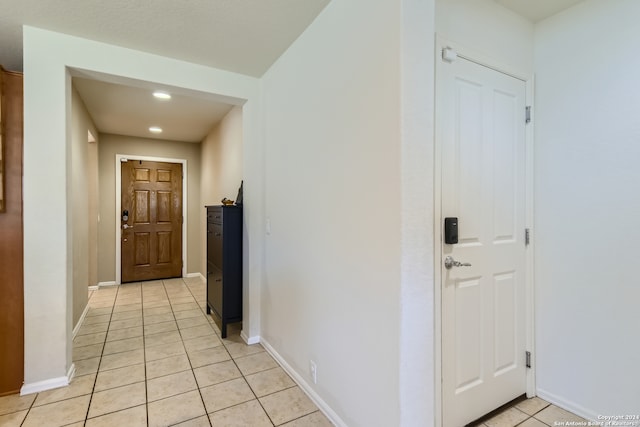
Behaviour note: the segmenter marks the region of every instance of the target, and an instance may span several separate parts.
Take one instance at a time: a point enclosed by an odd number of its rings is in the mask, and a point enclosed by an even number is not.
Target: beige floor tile
[[[145,353],[146,361],[148,362],[161,359],[172,356],[186,354],[185,348],[182,342],[178,341],[170,344],[146,348]]]
[[[579,422],[585,421],[584,419],[572,413],[565,410],[554,405],[550,405],[550,406],[535,414],[535,418],[541,421],[546,424],[553,426],[555,422],[559,423],[568,421]]]
[[[145,368],[143,364],[138,364],[110,370],[101,371],[98,373],[95,385],[95,391],[102,391],[127,385],[133,384],[138,382],[145,381]]]
[[[224,382],[200,389],[207,413],[210,413],[246,402],[255,399],[254,395],[246,382],[243,378],[238,378],[233,380]]]
[[[212,334],[207,336],[191,339],[184,340],[184,345],[187,351],[197,351],[217,347],[222,345],[222,342],[216,335]]]
[[[241,373],[236,367],[232,360],[218,363],[194,369],[194,373],[198,384],[200,388],[209,386],[241,377]]]
[[[145,336],[145,345],[147,348],[150,347],[169,344],[174,342],[181,341],[180,333],[176,330],[175,331],[163,332],[155,334]]]
[[[277,367],[272,369],[271,369],[254,374],[246,376],[247,381],[257,396],[260,397],[273,393],[295,386],[295,383],[282,368]]]
[[[86,415],[91,395],[86,395],[33,408],[29,411],[23,423],[23,427],[43,427],[41,426],[53,427],[62,426],[73,423],[83,421]]]
[[[100,343],[101,344],[95,344],[87,346],[75,346],[74,344],[73,351],[73,361],[75,361],[101,356],[104,344]]]
[[[250,400],[250,401],[231,407],[209,414],[211,422],[214,427],[220,426],[229,427],[244,427],[248,426],[255,427],[271,427],[273,425],[257,400]]]
[[[150,402],[162,399],[197,389],[197,385],[192,371],[190,370],[180,372],[152,379],[147,381],[147,401]]]
[[[165,322],[149,324],[145,323],[144,328],[144,332],[145,336],[152,335],[164,332],[178,331],[177,323],[172,319]]]
[[[333,424],[329,421],[327,417],[319,411],[313,413],[290,422],[283,425],[283,427],[315,427],[313,426],[322,427],[333,427]]]
[[[142,349],[144,345],[143,337],[136,337],[120,340],[110,341],[106,342],[103,352],[103,356],[106,355],[124,352],[133,350]]]
[[[127,319],[119,320],[112,320],[109,326],[109,331],[121,329],[130,328],[142,325],[142,317],[136,317]]]
[[[123,329],[111,330],[108,332],[106,342],[125,339],[131,338],[138,337],[143,335],[143,329],[141,325],[137,327],[127,328]]]
[[[113,301],[114,300],[110,299],[93,300],[89,301],[89,302],[90,307],[99,308],[104,308],[108,307],[109,308],[113,307]]]
[[[143,309],[143,314],[146,318],[146,316],[163,314],[172,313],[172,310],[170,306],[165,306],[161,307],[155,307],[151,308],[151,307]]]
[[[208,323],[206,325],[187,328],[185,329],[180,329],[180,334],[183,340],[188,340],[208,336],[214,336],[215,332]]]
[[[110,320],[111,315],[109,314],[105,314],[101,315],[98,315],[89,317],[85,317],[84,322],[83,320],[82,326],[90,325],[94,324],[103,323],[108,323]]]
[[[172,305],[173,312],[177,312],[187,310],[192,310],[199,309],[199,307],[197,303],[194,302],[190,303],[185,303]]]
[[[103,356],[101,361],[99,370],[101,371],[113,369],[132,365],[137,364],[144,363],[144,350],[140,349],[135,350]]]
[[[101,315],[107,315],[111,314],[112,308],[110,307],[106,307],[102,308],[89,308],[85,319],[89,317],[93,317]]]
[[[75,369],[75,376],[78,377],[95,373],[98,371],[100,361],[100,357],[95,357],[91,358],[74,361]]]
[[[142,304],[138,303],[134,304],[114,306],[113,311],[113,313],[116,313],[129,311],[138,310],[142,309]]]
[[[179,423],[200,417],[206,414],[199,391],[192,391],[186,393],[150,403],[148,405],[148,411],[149,427],[162,427]]]
[[[76,377],[75,376],[68,386],[45,391],[38,393],[37,397],[34,403],[34,407],[59,401],[71,398],[90,394],[92,393],[96,377],[96,374],[82,376]]]
[[[209,323],[207,319],[204,315],[199,315],[201,316],[179,319],[177,321],[178,327],[181,329],[185,329],[200,326],[209,326]]]
[[[36,398],[37,394],[33,394],[22,396],[17,394],[13,394],[15,395],[11,395],[0,397],[0,415],[16,412],[21,410],[30,408]]]
[[[146,363],[146,371],[147,379],[151,379],[187,370],[191,370],[191,366],[188,357],[183,354],[177,356],[173,356],[153,361]]]
[[[267,413],[273,422],[277,425],[293,420],[317,411],[317,407],[309,399],[299,387],[294,387],[261,398],[259,399]]]
[[[104,343],[107,333],[105,332],[100,332],[84,335],[76,336],[73,342],[74,346],[78,346],[78,347],[91,345],[96,344]]]
[[[96,323],[94,324],[90,324],[84,325],[79,328],[76,336],[86,335],[93,334],[101,332],[106,332],[109,326],[109,323]]]
[[[126,305],[137,304],[142,303],[142,298],[140,297],[127,297],[125,298],[120,298],[116,299],[114,306],[117,307],[122,305]]]
[[[211,425],[209,421],[209,419],[206,415],[200,417],[189,420],[178,424],[174,424],[174,426],[172,427],[210,427]]]
[[[142,310],[130,310],[132,311],[127,311],[115,313],[112,314],[112,316],[111,320],[113,321],[120,320],[124,320],[138,318],[142,318]]]
[[[112,427],[116,426],[137,427],[147,427],[147,413],[145,404],[131,408],[112,413],[94,418],[88,419],[85,426],[88,427]]]
[[[229,342],[228,340],[223,340],[225,346],[233,358],[237,358],[259,353],[264,352],[264,348],[260,344],[248,345],[244,343]]]
[[[274,359],[266,352],[262,352],[256,354],[234,359],[240,370],[245,376],[255,373],[273,368],[278,366]]]
[[[168,300],[168,298],[165,292],[145,292],[143,297],[145,302],[160,301],[164,301]]]
[[[516,408],[529,415],[533,415],[543,409],[550,404],[544,400],[537,397],[534,397],[523,401],[515,405]]]
[[[20,427],[27,414],[28,410],[24,410],[16,412],[4,415],[0,415],[0,426],[7,427]]]
[[[177,296],[170,298],[170,301],[172,306],[174,305],[190,303],[196,303],[195,299],[190,295],[186,296],[180,295],[181,296]]]
[[[196,351],[189,352],[187,353],[192,366],[194,369],[200,367],[232,359],[223,346],[218,347]]]
[[[190,310],[186,310],[175,313],[175,319],[177,320],[203,316],[203,312],[199,309],[194,309]]]
[[[532,417],[517,426],[520,427],[548,427],[547,425],[536,419]]]
[[[485,422],[485,425],[489,427],[512,427],[517,425],[527,419],[528,415],[512,407],[503,411]]]
[[[143,304],[143,307],[145,310],[151,308],[167,307],[171,307],[169,301],[167,300],[161,300],[157,301],[152,301],[146,302],[146,300]]]
[[[172,313],[167,313],[163,314],[149,315],[144,317],[144,323],[145,327],[152,324],[168,322],[169,321],[174,321],[174,317]]]
[[[94,393],[91,400],[91,405],[89,409],[88,418],[93,418],[98,416],[144,404],[146,402],[145,393],[145,382],[138,383],[116,388]]]

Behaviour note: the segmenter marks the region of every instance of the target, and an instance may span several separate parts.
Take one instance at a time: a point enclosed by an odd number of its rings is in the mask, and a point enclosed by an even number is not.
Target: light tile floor
[[[584,423],[586,426],[588,421],[572,413],[553,405],[537,397],[529,399],[525,400],[507,408],[493,417],[477,425],[489,427],[541,427],[567,425],[582,425],[580,424],[570,424],[567,422]]]
[[[259,344],[248,346],[240,338],[239,329],[230,325],[228,339],[221,339],[219,329],[204,310],[205,285],[200,278],[188,278],[130,284],[100,289],[89,294],[89,310],[74,340],[73,359],[77,370],[70,386],[25,396],[12,395],[0,398],[0,426],[92,427],[101,426],[240,426],[280,426],[295,427],[332,425],[303,392]]]

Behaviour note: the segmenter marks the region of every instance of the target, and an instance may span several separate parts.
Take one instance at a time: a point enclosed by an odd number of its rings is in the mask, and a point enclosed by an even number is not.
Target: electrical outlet
[[[316,384],[317,382],[317,367],[316,363],[312,360],[310,360],[309,365],[310,369],[310,373],[313,383]]]

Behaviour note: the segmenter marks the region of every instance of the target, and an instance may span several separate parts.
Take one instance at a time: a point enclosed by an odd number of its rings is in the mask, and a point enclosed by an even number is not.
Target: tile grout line
[[[109,315],[109,325],[108,325],[104,340],[102,344],[102,349],[100,353],[98,364],[95,375],[94,382],[93,386],[91,390],[89,401],[86,412],[85,417],[83,421],[83,425],[86,426],[91,405],[97,382],[98,376],[102,362],[102,358],[104,353],[104,349],[106,345],[107,337],[110,329],[112,316],[115,308],[115,304],[119,290],[117,287]],[[92,297],[97,293],[94,291],[91,296]],[[90,302],[89,298],[88,305]]]
[[[197,390],[205,412],[205,415],[210,427],[212,424],[207,409],[206,404],[202,395],[200,386],[198,383],[192,363],[186,348],[184,344],[184,340],[176,318],[173,309],[173,305],[171,305],[172,314],[173,314],[177,329],[180,336],[181,342],[185,350],[187,360],[191,369],[191,372],[195,382]],[[192,297],[197,305],[197,300],[193,294],[190,289],[183,280],[183,282],[187,288]],[[215,335],[216,331],[211,328]]]

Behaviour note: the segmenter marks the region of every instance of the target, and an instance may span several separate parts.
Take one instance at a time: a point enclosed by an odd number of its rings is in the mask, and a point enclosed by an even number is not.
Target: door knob
[[[134,227],[127,224],[123,224],[122,228],[126,230],[127,229],[132,228]]]
[[[445,268],[447,269],[451,269],[452,267],[471,266],[471,264],[469,263],[464,263],[457,261],[451,256],[447,256],[444,261]]]

